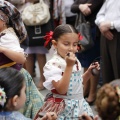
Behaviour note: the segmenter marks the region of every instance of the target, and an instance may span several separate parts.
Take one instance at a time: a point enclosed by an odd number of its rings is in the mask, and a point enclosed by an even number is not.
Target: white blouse
[[[44,87],[48,89],[49,90],[55,89],[54,88],[52,84],[53,79],[55,82],[56,82],[60,80],[61,80],[62,76],[62,74],[64,71],[66,67],[66,61],[60,56],[56,53],[55,53],[51,60],[48,61],[45,65],[43,69],[44,70],[44,74],[43,72],[46,81],[43,83]],[[73,71],[71,72],[73,72],[77,71],[76,64],[73,66]],[[81,65],[79,61],[77,60],[79,69],[81,72]]]
[[[1,47],[5,47],[14,51],[20,52],[24,52],[24,48],[23,50],[20,46],[19,40],[15,32],[14,33],[14,29],[10,27],[11,28],[6,29],[0,33],[2,36],[0,38],[0,45]]]

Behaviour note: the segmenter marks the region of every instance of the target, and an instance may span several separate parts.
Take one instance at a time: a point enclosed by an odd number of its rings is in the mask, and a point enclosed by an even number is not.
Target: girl
[[[108,84],[106,84],[100,88],[97,94],[96,100],[95,104],[96,104],[97,111],[102,120],[118,120],[120,119],[119,115],[120,117],[120,81],[119,83],[120,79],[116,79],[118,80],[115,80],[111,82]],[[92,120],[87,114],[85,114],[81,116],[85,116],[83,117],[87,119],[84,120]],[[94,120],[98,120],[97,115],[94,119]]]
[[[24,55],[24,51],[23,50],[20,46],[19,42],[22,42],[26,37],[26,31],[20,16],[20,14],[16,8],[11,4],[8,2],[4,1],[1,5],[0,3],[0,68],[8,67],[12,67],[18,70],[25,76],[26,86],[26,93],[27,97],[25,105],[22,111],[25,116],[28,117],[33,118],[39,109],[39,107],[41,107],[43,103],[43,98],[35,86],[31,77],[28,73],[27,71],[22,68],[22,63],[23,65],[26,59]]]
[[[71,26],[67,24],[65,25],[59,25],[54,31],[54,33],[50,32],[50,34],[46,36],[47,42],[46,40],[45,46],[48,42],[52,42],[52,45],[56,48],[56,52],[52,58],[52,59],[47,62],[44,68],[44,75],[46,80],[44,83],[44,85],[47,89],[52,91],[53,95],[53,97],[48,98],[46,103],[44,105],[40,110],[40,114],[42,112],[51,111],[55,111],[59,116],[58,115],[58,120],[69,120],[73,119],[76,120],[78,119],[78,115],[84,113],[82,112],[86,112],[89,116],[93,117],[93,114],[91,109],[88,104],[85,100],[83,96],[83,86],[92,75],[91,72],[92,69],[95,68],[99,69],[99,65],[97,62],[93,65],[90,65],[90,66],[86,72],[81,77],[81,66],[80,62],[76,59],[75,53],[77,52],[77,48],[78,42],[80,37],[75,29]],[[46,46],[48,47],[51,45],[49,44]],[[52,38],[52,40],[50,39],[48,38]]]
[[[19,112],[17,112],[19,109],[23,107],[26,100],[26,95],[25,93],[26,87],[24,79],[25,79],[23,74],[22,74],[18,71],[12,68],[4,68],[0,69],[0,120],[32,120],[30,119],[25,117]],[[41,119],[42,120],[47,120],[47,119],[51,120],[55,120],[56,116],[54,113],[53,113],[46,113],[48,114]],[[51,118],[50,116],[52,114]]]

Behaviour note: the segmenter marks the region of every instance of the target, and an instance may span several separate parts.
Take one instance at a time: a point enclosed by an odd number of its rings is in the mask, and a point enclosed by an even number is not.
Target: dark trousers
[[[112,31],[112,32],[114,36],[113,40],[110,40],[106,39],[103,35],[101,38],[101,48],[102,64],[102,71],[103,83],[107,83],[115,79],[116,79],[120,78],[120,32],[118,32],[115,30]]]

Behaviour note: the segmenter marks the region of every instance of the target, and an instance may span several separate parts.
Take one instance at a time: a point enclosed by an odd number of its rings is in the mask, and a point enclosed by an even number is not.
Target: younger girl
[[[12,68],[3,68],[1,69],[0,70],[0,120],[31,120],[26,118],[21,114],[22,113],[16,112],[16,111],[23,107],[26,100],[26,96],[25,92],[26,88],[25,86],[24,77],[21,73],[16,70]]]
[[[97,62],[93,65],[90,65],[90,66],[86,72],[81,76],[81,66],[80,62],[76,58],[75,54],[77,51],[77,47],[80,35],[78,35],[77,31],[71,26],[67,24],[65,25],[61,25],[57,27],[54,31],[53,36],[51,31],[50,34],[46,36],[47,42],[46,40],[45,46],[49,41],[53,44],[52,45],[56,48],[56,52],[52,58],[52,59],[47,62],[44,68],[44,75],[46,80],[44,83],[44,85],[47,89],[52,91],[53,95],[53,97],[47,99],[47,101],[41,109],[39,114],[42,112],[51,111],[55,111],[58,115],[58,120],[72,120],[70,119],[78,120],[78,116],[84,112],[86,112],[89,116],[93,117],[93,114],[91,109],[87,102],[85,100],[83,96],[83,86],[92,75],[91,72],[92,69],[95,68],[99,69],[99,65]],[[53,38],[51,42],[51,39],[48,38]],[[53,101],[54,103],[56,105],[53,105]],[[50,45],[49,43],[48,46]],[[59,103],[60,105],[57,104]]]
[[[25,117],[19,112],[17,112],[19,109],[23,107],[26,100],[26,95],[25,90],[26,92],[26,87],[24,78],[23,74],[22,74],[18,71],[12,68],[4,68],[0,69],[0,120],[32,120],[30,119]],[[46,116],[45,116],[40,120],[55,120],[56,116],[54,113],[50,113],[46,114]],[[52,114],[52,117],[50,117],[50,114]]]

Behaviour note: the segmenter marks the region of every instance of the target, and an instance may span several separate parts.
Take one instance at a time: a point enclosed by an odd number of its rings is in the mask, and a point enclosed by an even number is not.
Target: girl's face
[[[26,87],[25,82],[20,92],[20,96],[18,96],[17,101],[17,105],[15,106],[15,110],[18,110],[24,106],[26,99]]]
[[[0,19],[0,32],[1,32],[6,28],[5,23],[5,22]]]
[[[53,44],[56,49],[58,53],[61,57],[65,58],[66,54],[70,52],[76,53],[77,51],[77,46],[79,39],[78,38],[78,34],[74,33],[69,33],[62,35],[58,40],[57,42],[55,41],[57,43]]]

